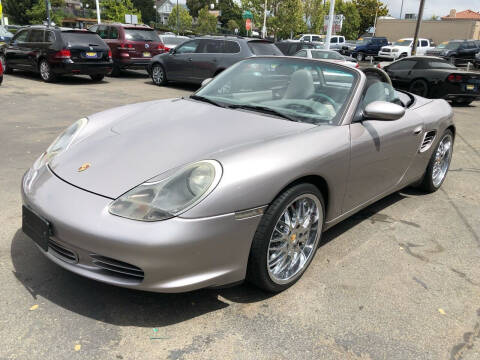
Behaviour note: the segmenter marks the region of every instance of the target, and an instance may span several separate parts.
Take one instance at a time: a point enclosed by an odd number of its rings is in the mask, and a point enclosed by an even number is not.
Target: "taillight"
[[[377,66],[377,68],[382,69],[382,67],[380,63],[378,63]],[[358,65],[358,64],[357,63],[357,65]]]
[[[71,57],[71,53],[70,50],[66,49],[62,49],[64,50],[61,50],[56,53],[55,53],[54,57],[58,59],[69,59]]]
[[[108,54],[109,59],[112,59],[112,51],[110,50],[109,49]]]
[[[359,63],[356,63],[355,68],[359,68],[360,67]]]
[[[119,46],[119,50],[129,50],[133,49],[133,45],[131,44],[122,44]]]
[[[164,46],[164,48],[165,52],[169,52],[170,50],[170,48],[166,46]]]
[[[164,44],[160,43],[157,48],[159,50],[165,50],[165,48]]]
[[[4,75],[3,74],[3,67],[1,61],[0,63],[0,76]]]
[[[450,74],[447,78],[448,81],[453,82],[462,82],[463,80],[463,79],[462,75],[456,74]]]

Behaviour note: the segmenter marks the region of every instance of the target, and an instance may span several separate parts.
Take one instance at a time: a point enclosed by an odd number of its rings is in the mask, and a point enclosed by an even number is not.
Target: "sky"
[[[425,0],[424,17],[431,17],[432,15],[443,16],[448,15],[451,9],[454,8],[458,11],[461,11],[469,9],[475,11],[480,12],[480,0]],[[379,0],[388,5],[391,15],[398,18],[400,15],[400,11],[402,0]],[[417,13],[418,11],[420,0],[403,0],[403,14],[408,13]]]

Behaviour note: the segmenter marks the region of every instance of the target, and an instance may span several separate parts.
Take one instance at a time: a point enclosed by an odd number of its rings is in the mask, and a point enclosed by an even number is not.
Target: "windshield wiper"
[[[191,99],[205,102],[219,107],[225,108],[226,106],[220,103],[205,97],[197,95],[191,95],[189,98]]]
[[[294,122],[300,122],[297,118],[293,117],[281,112],[269,107],[262,106],[256,105],[243,105],[239,104],[237,105],[232,105],[226,106],[230,109],[238,109],[253,110],[261,112],[275,115]]]

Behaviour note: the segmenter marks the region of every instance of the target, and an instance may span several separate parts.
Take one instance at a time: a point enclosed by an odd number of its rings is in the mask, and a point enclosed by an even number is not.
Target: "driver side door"
[[[168,80],[187,81],[192,81],[193,71],[193,55],[196,52],[200,42],[199,40],[192,40],[184,43],[175,49],[171,52],[167,54],[165,61],[167,76]]]
[[[368,103],[378,100],[396,102],[393,97],[384,98],[381,91],[385,94],[387,90],[394,91],[388,83],[384,90],[376,92],[379,96],[371,96],[368,88],[361,107],[358,119],[350,125],[351,156],[350,161],[350,172],[344,204],[344,212],[354,209],[368,202],[374,201],[395,188],[402,180],[418,152],[423,134],[423,122],[418,115],[407,109],[404,116],[398,120],[390,121],[371,119],[367,120],[362,117],[362,111]]]

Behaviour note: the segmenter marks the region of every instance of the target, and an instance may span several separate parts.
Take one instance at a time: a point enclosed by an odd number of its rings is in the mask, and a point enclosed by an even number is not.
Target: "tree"
[[[304,4],[304,9],[305,17],[309,31],[309,32],[317,34],[321,33],[323,30],[325,11],[325,4],[323,0],[306,0]]]
[[[141,12],[141,17],[143,22],[147,24],[151,22],[155,22],[156,19],[155,10],[153,7],[155,5],[155,1],[153,0],[132,0],[133,6]]]
[[[238,23],[237,24],[242,22],[242,10],[235,1],[231,0],[219,0],[218,8],[221,12],[221,15],[218,20],[220,21],[223,27],[228,27],[228,21],[232,20]]]
[[[4,9],[5,16],[8,16],[10,24],[26,25],[30,23],[30,18],[28,14],[27,15],[27,10],[32,9],[37,0],[21,0],[23,1],[15,0],[3,0],[2,2]]]
[[[235,29],[239,29],[239,27],[238,23],[234,20],[229,20],[227,24],[227,28],[232,32],[236,31],[235,30]]]
[[[355,5],[360,16],[360,24],[359,31],[357,35],[358,36],[369,29],[374,26],[375,18],[376,13],[378,17],[387,15],[389,11],[387,6],[380,1],[374,0],[352,0],[352,3]]]
[[[193,20],[187,9],[179,4],[178,8],[174,6],[170,15],[168,19],[168,26],[172,29],[177,29],[177,10],[178,12],[178,22],[179,32],[183,33],[187,30],[191,30]]]
[[[102,8],[101,13],[102,19],[117,22],[123,23],[125,20],[125,14],[130,14],[138,16],[138,21],[141,22],[141,15],[140,11],[135,8],[131,0],[124,0],[120,1],[114,0],[102,0],[100,4],[101,8]]]
[[[302,0],[282,0],[279,4],[275,15],[275,19],[273,19],[272,24],[276,31],[276,35],[282,37],[287,38],[291,36],[306,31],[306,25],[303,18],[304,11],[303,10],[303,4]]]
[[[42,24],[47,18],[46,5],[44,0],[38,0],[37,4],[34,4],[32,8],[26,11],[26,13],[29,19],[29,23],[34,24]],[[51,7],[50,18],[52,22],[58,25],[62,25],[62,19],[66,17],[66,16],[62,9],[65,5],[64,0],[50,0]]]
[[[434,15],[431,16],[430,20],[435,20],[433,21],[440,20],[440,17],[434,14]]]
[[[348,39],[357,39],[360,32],[361,19],[360,14],[355,4],[349,1],[337,0],[335,4],[335,13],[344,15],[344,19],[341,32],[341,35],[345,36]]]
[[[189,10],[192,17],[197,18],[200,10],[207,6],[208,7],[212,1],[210,0],[186,0],[186,4]]]
[[[197,18],[198,24],[197,31],[202,34],[209,34],[214,33],[216,32],[217,22],[217,18],[209,12],[208,8],[207,6],[199,10],[198,15],[198,20]]]

